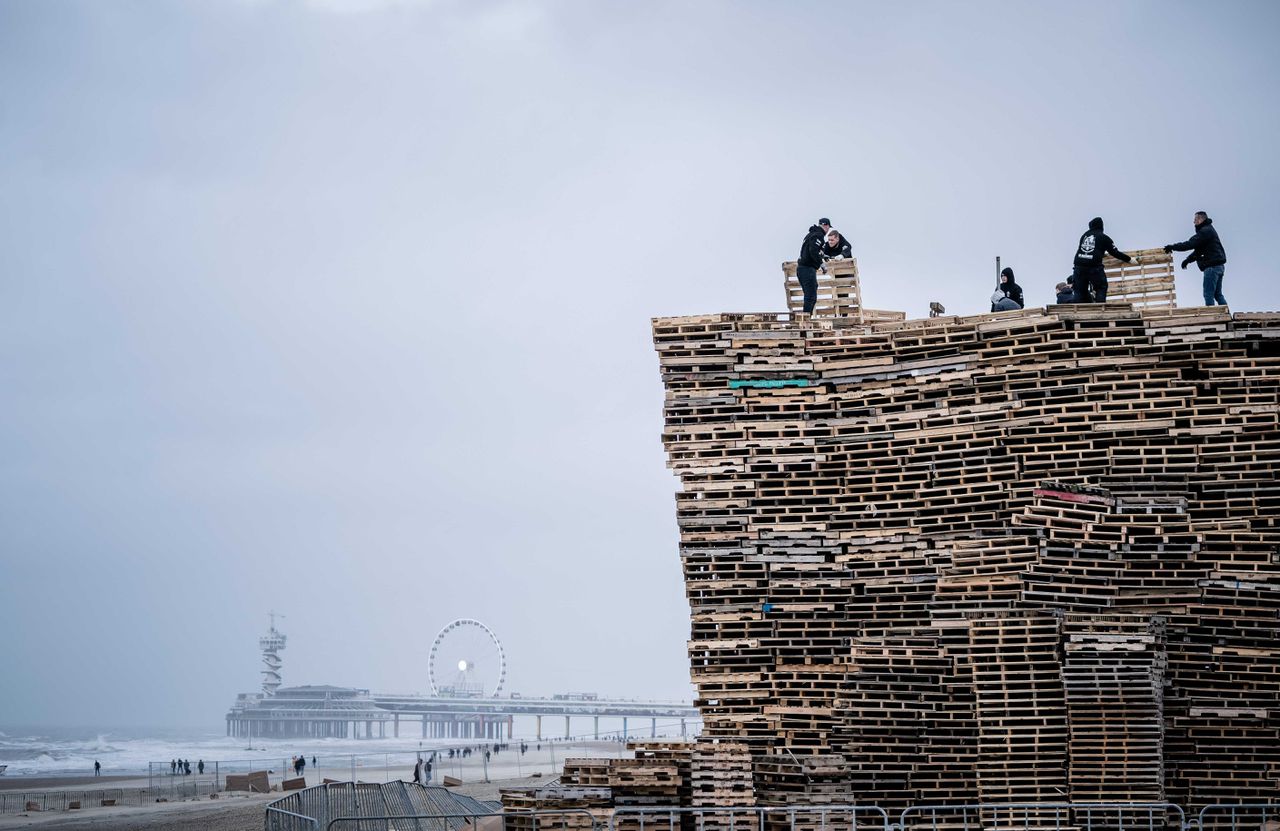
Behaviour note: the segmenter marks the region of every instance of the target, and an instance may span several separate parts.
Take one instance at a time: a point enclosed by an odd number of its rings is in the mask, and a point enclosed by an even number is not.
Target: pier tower
[[[282,681],[281,673],[282,661],[278,653],[286,647],[286,637],[276,629],[275,618],[284,616],[273,612],[269,612],[270,628],[268,633],[259,640],[264,667],[262,671],[263,678],[262,687],[262,693],[266,696],[272,696],[281,685]]]

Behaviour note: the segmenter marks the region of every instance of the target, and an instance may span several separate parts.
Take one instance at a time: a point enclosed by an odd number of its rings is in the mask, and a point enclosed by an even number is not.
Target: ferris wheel
[[[503,687],[506,670],[505,655],[501,643],[494,632],[482,622],[472,619],[457,619],[446,625],[436,636],[431,645],[428,660],[428,677],[433,695],[440,697],[496,697]]]

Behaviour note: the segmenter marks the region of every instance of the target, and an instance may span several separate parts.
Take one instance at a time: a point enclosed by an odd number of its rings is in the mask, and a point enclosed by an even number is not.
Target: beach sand
[[[93,829],[97,831],[129,831],[134,828],[150,831],[258,831],[264,827],[265,806],[281,795],[274,793],[261,795],[221,795],[217,800],[206,798],[179,802],[155,803],[142,806],[101,807],[72,812],[68,811],[0,816],[0,829],[38,828],[52,831],[63,829]]]
[[[285,794],[277,791],[267,794],[219,793],[217,800],[204,796],[159,803],[151,802],[139,805],[134,798],[126,797],[122,805],[110,807],[88,807],[74,811],[56,811],[0,815],[0,831],[24,828],[48,829],[93,829],[97,831],[258,831],[263,828],[266,805]],[[440,784],[441,775],[454,775],[464,781],[455,791],[482,800],[497,800],[501,788],[545,784],[557,775],[566,757],[613,757],[630,754],[617,742],[571,742],[531,744],[529,753],[522,756],[512,749],[495,755],[486,763],[490,782],[483,781],[486,766],[481,753],[474,753],[465,759],[438,757],[433,784]],[[0,777],[0,787],[8,791],[87,791],[118,788],[144,788],[149,784],[146,776]],[[360,760],[359,764],[325,765],[323,759],[318,770],[307,769],[307,785],[317,785],[324,778],[347,782],[352,776],[365,783],[412,779],[412,761],[404,762],[404,755],[380,764],[376,752]],[[265,759],[264,769],[272,769],[271,782],[276,787],[286,773]],[[170,780],[163,776],[155,778],[156,787],[163,789]]]
[[[27,790],[25,791],[70,789],[81,790],[91,790],[129,786],[145,787],[147,783],[146,776],[131,775],[99,776],[45,776],[41,777],[31,776],[18,777],[4,776],[0,777],[0,791]]]
[[[284,795],[278,792],[259,795],[222,793],[216,800],[208,797],[162,803],[88,808],[82,811],[64,811],[11,815],[0,815],[0,830],[31,828],[52,831],[67,829],[92,829],[96,831],[130,831],[137,828],[146,831],[259,831],[264,827],[265,806]],[[459,793],[483,800],[496,800],[502,788],[541,785],[552,777],[540,776],[484,781],[468,781],[454,789]],[[77,788],[84,788],[77,779]]]

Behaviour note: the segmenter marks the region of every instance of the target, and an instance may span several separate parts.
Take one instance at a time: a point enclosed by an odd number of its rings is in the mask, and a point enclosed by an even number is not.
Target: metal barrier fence
[[[77,802],[83,807],[100,806],[104,800],[113,800],[118,804],[123,804],[125,799],[125,791],[121,789],[98,789],[79,791],[0,792],[0,814],[25,812],[28,803],[35,803],[40,811],[51,811],[70,810],[70,803]]]
[[[265,831],[319,831],[320,823],[318,819],[275,807],[267,807],[265,821]]]
[[[889,831],[891,824],[888,813],[880,806],[849,804],[825,805],[679,808],[628,807],[615,809],[608,823],[609,831],[855,831]]]
[[[201,777],[192,776],[185,779],[178,778],[168,781],[156,781],[149,787],[145,789],[137,789],[150,801],[160,798],[166,798],[172,800],[190,798],[223,791],[224,784],[216,777],[207,776]]]
[[[1074,802],[1042,803],[986,803],[962,805],[942,804],[911,806],[902,811],[897,828],[901,831],[1028,831],[1067,831],[1077,829],[1084,831],[1183,831],[1187,825],[1183,808],[1171,803],[1102,803]]]
[[[815,806],[678,808],[636,807],[615,808],[607,821],[585,809],[566,809],[420,814],[310,815],[300,803],[296,811],[268,808],[265,831],[329,831],[334,828],[361,831],[453,831],[476,827],[481,819],[502,818],[504,831],[775,831],[1017,831],[1280,831],[1280,803],[1209,805],[1189,820],[1181,807],[1172,803],[1060,803],[994,803],[921,805],[905,808],[894,823],[880,806],[849,804]]]
[[[152,803],[159,799],[173,800],[196,797],[218,792],[222,790],[211,780],[167,783],[153,788],[118,788],[78,790],[0,791],[0,815],[26,812],[29,804],[35,804],[34,810],[42,812],[72,810],[71,803],[78,803],[81,809],[101,807],[104,800],[113,800],[115,805],[142,805]]]
[[[533,810],[425,814],[333,817],[314,817],[272,806],[266,810],[265,831],[324,831],[353,827],[358,831],[455,831],[465,828],[476,828],[481,819],[496,819],[504,823],[513,820],[529,831],[579,831],[586,829],[599,830],[598,820],[586,809],[570,809],[539,811]]]
[[[486,818],[502,817],[505,831],[827,831],[1280,831],[1280,803],[1223,803],[1206,806],[1189,820],[1181,806],[1171,803],[1005,803],[937,804],[910,806],[901,811],[895,823],[880,806],[849,804],[766,807],[665,808],[641,806],[615,808],[607,822],[584,809],[522,810],[387,814],[385,797],[377,801],[364,800],[354,789],[348,803],[335,809],[330,800],[331,785],[297,790],[266,807],[265,831],[328,831],[332,828],[369,831],[460,831]],[[25,812],[30,802],[41,812],[70,810],[73,802],[85,809],[101,806],[103,800],[114,800],[117,805],[152,803],[159,798],[183,798],[211,792],[212,782],[180,781],[154,788],[117,788],[74,791],[0,792],[0,814]]]
[[[476,828],[481,819],[498,819],[503,823],[502,828],[507,828],[506,822],[513,822],[523,831],[599,831],[598,819],[585,809],[551,809],[440,814],[424,814],[409,816],[348,817],[332,818],[325,824],[323,831],[354,827],[358,831],[455,831],[459,829]],[[294,829],[279,829],[279,831],[305,831],[301,827]]]
[[[1206,806],[1197,814],[1197,821],[1200,831],[1280,831],[1280,803],[1250,803],[1232,804],[1223,803]]]

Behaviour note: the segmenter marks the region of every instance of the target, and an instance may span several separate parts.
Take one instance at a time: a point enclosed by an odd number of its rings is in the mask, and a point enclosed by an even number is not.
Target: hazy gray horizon
[[[0,520],[0,723],[12,725],[209,725],[216,730],[235,693],[259,687],[257,642],[270,608],[285,614],[284,681],[424,691],[427,643],[453,617],[479,617],[499,632],[509,655],[508,689],[528,693],[587,690],[627,697],[688,698],[687,615],[678,559],[673,490],[660,442],[662,391],[648,329],[652,315],[783,309],[779,262],[794,258],[807,225],[825,214],[853,241],[868,305],[923,315],[931,299],[960,314],[985,311],[997,254],[1017,271],[1030,305],[1048,303],[1088,219],[1100,213],[1120,248],[1146,248],[1189,237],[1195,209],[1214,216],[1228,253],[1224,292],[1235,310],[1280,309],[1270,242],[1280,216],[1278,5],[1265,2],[827,4],[233,0],[217,3],[0,0],[0,266],[3,282]],[[1178,272],[1182,304],[1199,303],[1199,272]]]

